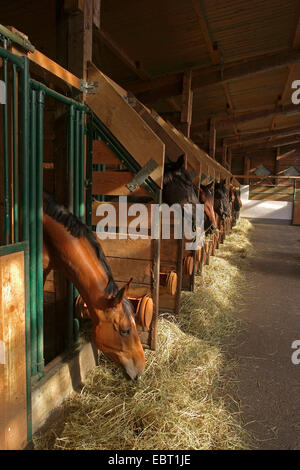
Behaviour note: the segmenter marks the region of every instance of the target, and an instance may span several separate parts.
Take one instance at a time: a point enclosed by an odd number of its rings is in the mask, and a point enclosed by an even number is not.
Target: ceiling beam
[[[300,50],[292,50],[269,55],[265,55],[250,59],[246,61],[240,61],[225,65],[222,75],[217,64],[205,69],[193,68],[193,75],[192,84],[191,86],[193,91],[210,86],[227,83],[243,78],[279,68],[300,62]],[[142,82],[129,84],[127,86],[141,101],[148,102],[181,94],[182,88],[182,73],[177,73]]]
[[[259,150],[269,148],[278,148],[296,144],[300,142],[300,133],[297,135],[290,136],[283,138],[279,138],[281,137],[276,138],[276,140],[268,142],[253,142],[242,144],[238,147],[234,147],[232,148],[233,152],[237,152],[251,150],[251,151],[255,150]],[[232,147],[227,147],[230,148]]]
[[[252,133],[245,134],[241,136],[235,137],[231,137],[224,139],[227,146],[238,146],[242,144],[250,143],[254,141],[266,139],[270,137],[276,137],[274,138],[288,136],[299,134],[299,126],[293,126],[293,127],[277,129],[275,130],[264,132]]]
[[[300,105],[288,104],[290,105],[278,105],[274,108],[263,109],[256,111],[245,113],[235,113],[234,115],[226,117],[223,115],[219,117],[215,116],[216,129],[220,130],[230,128],[233,124],[237,125],[253,121],[258,119],[263,118],[269,117],[275,114],[280,115],[289,115],[296,114],[300,113]],[[207,120],[203,120],[196,122],[192,123],[192,128],[205,128],[207,125]]]

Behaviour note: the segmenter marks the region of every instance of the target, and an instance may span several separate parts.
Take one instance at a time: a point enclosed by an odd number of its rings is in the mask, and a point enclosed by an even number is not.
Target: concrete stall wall
[[[242,185],[241,188],[241,197],[243,206],[240,213],[241,217],[244,217],[256,219],[270,219],[286,221],[292,221],[292,202],[278,201],[254,200],[249,200],[249,185]]]

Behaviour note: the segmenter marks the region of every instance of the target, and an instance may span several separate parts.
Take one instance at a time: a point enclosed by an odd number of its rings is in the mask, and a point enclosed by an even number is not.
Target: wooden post
[[[192,81],[192,71],[190,70],[185,73],[183,79],[182,103],[181,118],[181,124],[182,122],[181,128],[182,132],[188,137],[190,137],[190,130],[192,118],[193,94],[191,89]]]
[[[244,159],[244,175],[248,176],[247,177],[245,180],[245,184],[248,185],[249,185],[249,179],[250,167],[251,163],[249,157],[245,156]]]
[[[231,147],[227,147],[227,167],[230,172],[231,172],[232,166],[232,152]]]
[[[210,129],[209,148],[209,155],[213,158],[215,159],[216,147],[216,132],[215,121],[216,120],[212,119],[210,121]]]
[[[276,148],[275,161],[275,175],[278,175],[278,170],[279,168],[278,169],[279,164],[278,166],[280,155],[280,147],[278,147]],[[278,184],[278,179],[275,179],[275,184]]]
[[[94,0],[85,0],[81,6],[81,2],[65,2],[65,10],[68,14],[68,68],[72,73],[80,78],[87,79],[87,68],[88,62],[92,62],[92,45],[93,29],[94,7]],[[99,21],[100,19],[100,11],[99,13]]]
[[[222,166],[226,167],[227,159],[227,148],[228,148],[226,144],[225,144],[223,140],[222,156]]]

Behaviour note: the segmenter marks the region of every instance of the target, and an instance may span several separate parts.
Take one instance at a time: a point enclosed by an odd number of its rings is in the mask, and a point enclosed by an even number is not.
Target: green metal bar
[[[93,165],[93,142],[94,134],[91,123],[91,119],[89,116],[88,121],[88,139],[87,162],[87,189],[86,206],[87,204],[86,213],[86,222],[88,226],[92,227],[92,187]]]
[[[85,202],[84,198],[85,178],[85,147],[84,149],[85,143],[85,112],[81,110],[80,117],[80,142],[79,165],[79,214],[78,214],[82,221],[86,220],[85,219]]]
[[[27,389],[26,399],[27,407],[26,405],[27,425],[27,441],[30,442],[32,437],[32,417],[31,394],[31,323],[30,300],[30,279],[29,270],[30,254],[29,245],[26,241],[24,252],[25,272],[25,333],[26,355],[26,391]]]
[[[8,84],[7,75],[7,59],[3,59],[3,65],[2,63],[3,71],[3,75],[2,79],[5,84],[5,104],[3,104],[3,160],[4,196],[4,231],[5,243],[9,245],[10,239],[10,228],[9,193],[9,166],[8,143],[8,97],[7,88]]]
[[[68,121],[68,177],[69,187],[68,196],[69,194],[68,201],[68,207],[70,212],[73,212],[74,208],[74,138],[75,116],[75,110],[74,105],[69,106]]]
[[[37,227],[36,222],[36,148],[36,91],[31,89],[31,94],[30,139],[30,199],[29,220],[30,242],[30,277],[31,291],[30,300],[31,322],[31,373],[33,377],[37,375],[37,364],[38,360],[37,355],[37,274],[36,270],[37,264],[36,258],[37,250],[36,231]]]
[[[80,162],[79,163],[80,156],[80,111],[76,109],[75,116],[75,137],[74,142],[75,146],[74,157],[74,214],[79,217],[79,184]]]
[[[28,51],[33,52],[35,51],[35,47],[32,45],[28,39],[22,37],[18,34],[11,31],[4,26],[0,24],[0,35],[4,36],[5,38],[9,39],[13,42],[22,46],[22,48]]]
[[[22,240],[25,241],[29,240],[29,63],[27,57],[23,57],[22,87],[22,151],[22,159],[21,157],[22,164],[21,173],[22,179],[22,205],[21,226]]]
[[[88,109],[84,103],[82,103],[78,102],[59,93],[49,88],[41,83],[36,81],[36,80],[31,79],[30,82],[31,88],[32,88],[38,91],[42,91],[49,96],[62,103],[68,105],[72,105],[77,109],[83,110],[87,110]]]
[[[21,234],[22,240],[28,243],[29,239],[29,142],[29,120],[30,116],[29,111],[29,62],[27,57],[22,57],[20,66],[21,68],[21,87],[22,91],[21,98],[21,162],[21,167],[20,176],[22,192],[21,205]],[[26,366],[27,388],[27,431],[28,441],[30,441],[32,432],[31,415],[31,383],[30,379],[31,373],[31,347],[30,340],[31,336],[30,331],[31,324],[30,297],[31,280],[29,274],[28,258],[29,258],[28,247],[26,257],[26,294],[25,298],[26,304],[25,318],[26,332]],[[11,62],[18,65],[18,60],[13,56]]]
[[[14,229],[14,243],[17,243],[19,240],[19,191],[18,176],[19,172],[18,155],[18,143],[17,134],[18,130],[17,117],[17,69],[15,64],[13,64],[13,92],[12,90],[13,98],[13,160],[13,207]]]
[[[37,96],[37,140],[36,179],[36,248],[36,265],[37,287],[37,360],[38,372],[43,375],[44,367],[44,351],[43,328],[43,158],[44,118],[44,92],[40,90]]]
[[[13,244],[2,246],[0,248],[0,256],[3,256],[15,253],[17,253],[24,250],[28,246],[28,242],[19,242],[15,244]]]
[[[68,192],[68,208],[70,212],[74,213],[74,147],[75,125],[75,107],[73,103],[68,107],[68,185],[69,183]],[[74,313],[73,315],[74,305],[74,288],[71,282],[68,281],[67,286],[67,309],[68,315],[67,319],[66,340],[66,345],[69,350],[73,344],[73,321]]]
[[[0,57],[3,57],[1,58],[6,59],[13,64],[14,64],[23,69],[24,65],[24,57],[17,56],[13,54],[6,49],[2,48],[0,48]]]

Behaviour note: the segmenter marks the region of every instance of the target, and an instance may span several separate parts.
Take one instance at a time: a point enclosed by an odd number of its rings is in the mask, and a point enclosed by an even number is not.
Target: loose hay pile
[[[237,407],[228,395],[228,383],[233,380],[231,373],[233,365],[226,357],[225,346],[240,326],[232,315],[242,282],[241,267],[251,252],[251,245],[247,237],[252,225],[246,220],[241,220],[224,243],[196,283],[196,293],[184,293],[179,317],[175,319],[163,314],[159,321],[158,344],[156,352],[146,351],[146,370],[137,384],[126,381],[120,371],[110,362],[103,359],[100,366],[93,371],[81,393],[75,395],[65,404],[65,422],[61,432],[51,428],[48,433],[35,438],[35,449],[130,449],[238,449],[247,448],[248,437],[241,424]]]

